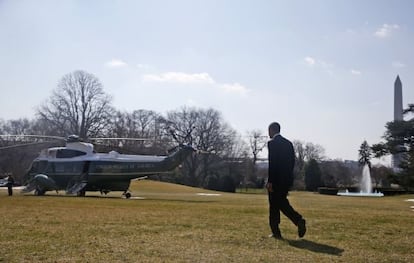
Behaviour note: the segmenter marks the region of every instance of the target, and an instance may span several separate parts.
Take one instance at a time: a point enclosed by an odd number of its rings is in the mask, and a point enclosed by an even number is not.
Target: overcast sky
[[[287,138],[323,145],[328,158],[357,160],[360,143],[365,139],[371,144],[379,142],[385,131],[384,124],[393,119],[393,84],[398,73],[403,84],[403,104],[414,103],[414,48],[414,1],[347,0],[257,1],[227,0],[152,1],[19,1],[0,0],[0,119],[33,118],[35,109],[48,98],[62,76],[75,70],[81,69],[93,74],[103,82],[105,92],[113,96],[116,109],[128,111],[139,109],[153,110],[162,113],[187,105],[205,108],[212,107],[220,111],[225,121],[242,134],[249,130],[260,129],[265,132],[270,121],[279,121],[282,126],[282,134]]]

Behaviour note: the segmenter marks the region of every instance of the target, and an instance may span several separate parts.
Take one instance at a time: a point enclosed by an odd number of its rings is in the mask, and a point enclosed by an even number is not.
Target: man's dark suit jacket
[[[295,157],[293,145],[290,141],[280,135],[275,135],[268,143],[269,161],[269,165],[268,182],[272,183],[273,190],[279,192],[286,192],[292,187],[293,183],[293,170],[295,162]]]

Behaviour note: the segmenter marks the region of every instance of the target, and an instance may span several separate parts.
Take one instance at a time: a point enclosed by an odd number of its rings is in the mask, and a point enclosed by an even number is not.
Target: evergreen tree
[[[400,166],[400,171],[394,176],[395,182],[408,189],[414,189],[414,118],[410,118],[412,119],[389,122],[386,125],[386,131],[384,136],[385,142],[379,143],[372,146],[375,157],[380,157],[389,154],[400,154],[403,159]],[[404,114],[414,114],[414,105],[410,104],[408,109],[404,110]]]
[[[371,167],[371,159],[372,151],[369,145],[366,140],[364,140],[360,147],[359,152],[359,158],[358,162],[359,162],[361,166],[368,165],[370,169]]]
[[[316,191],[318,187],[322,186],[321,179],[321,171],[318,163],[315,159],[311,159],[307,164],[305,168],[305,187],[307,191]]]

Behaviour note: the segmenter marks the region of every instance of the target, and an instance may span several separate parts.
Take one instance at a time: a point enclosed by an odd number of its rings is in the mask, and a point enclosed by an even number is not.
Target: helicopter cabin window
[[[79,174],[82,172],[84,163],[82,162],[57,162],[59,163],[54,163],[54,171],[57,173],[70,173]]]
[[[71,158],[80,156],[85,155],[86,155],[86,153],[81,151],[70,149],[59,149],[56,154],[56,158]]]
[[[34,161],[30,170],[30,172],[36,173],[40,173],[44,172],[45,168],[46,169],[48,162],[46,161],[35,161],[35,163]]]

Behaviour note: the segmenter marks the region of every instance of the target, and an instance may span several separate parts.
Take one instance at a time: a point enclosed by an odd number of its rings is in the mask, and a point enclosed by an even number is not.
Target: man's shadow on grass
[[[299,239],[301,240],[285,240],[289,243],[288,244],[294,247],[302,249],[306,249],[313,252],[328,254],[332,255],[341,256],[344,251],[344,249],[339,248],[323,244],[317,243],[309,240],[303,239]]]

